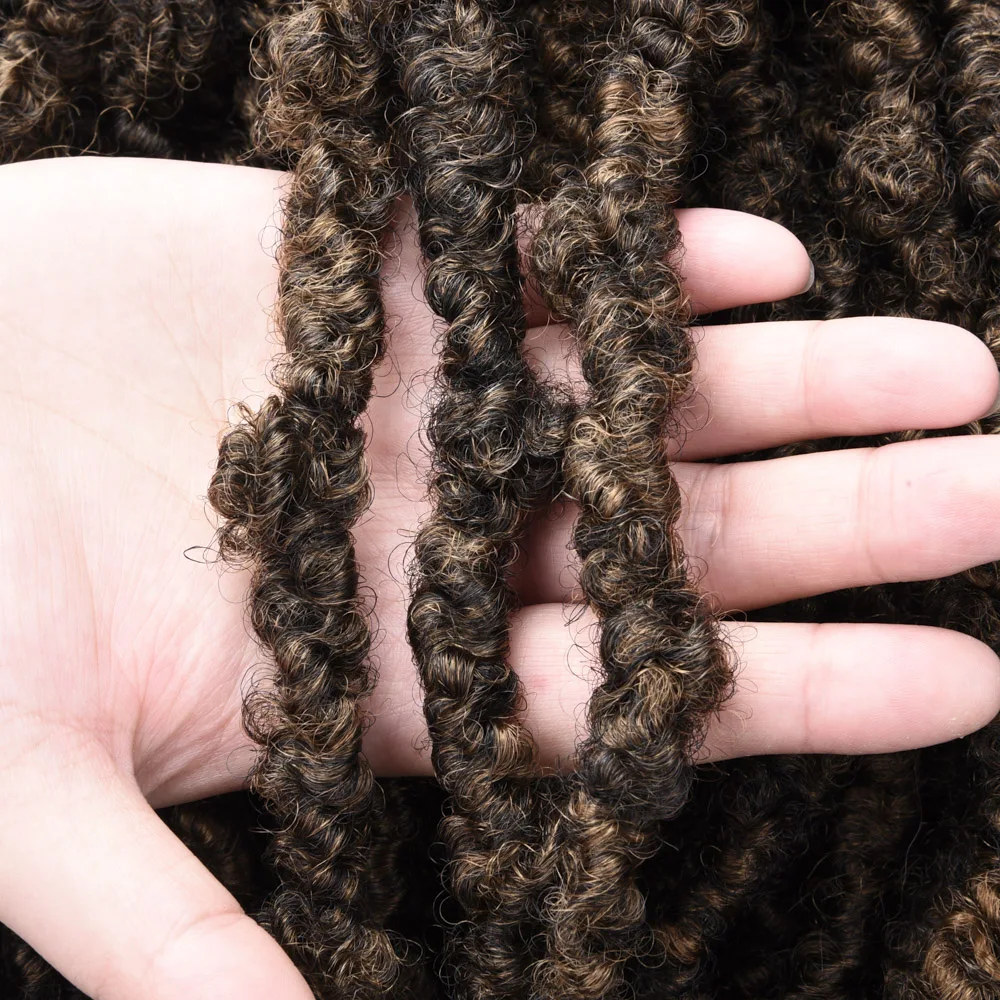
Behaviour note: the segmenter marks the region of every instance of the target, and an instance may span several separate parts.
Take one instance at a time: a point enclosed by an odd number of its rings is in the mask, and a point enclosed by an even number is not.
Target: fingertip
[[[991,350],[983,340],[968,331],[962,330],[975,345],[972,349],[978,353],[981,358],[983,377],[975,383],[979,390],[978,407],[977,413],[984,417],[995,415],[1000,411],[1000,368]]]
[[[988,416],[1000,409],[1000,370],[992,351],[979,336],[956,324],[934,321],[882,317],[876,321],[884,332],[887,349],[890,353],[885,369],[907,383],[907,399],[912,402],[924,421],[920,427],[952,427]]]
[[[901,317],[859,317],[829,321],[823,326],[834,339],[824,360],[827,372],[838,375],[843,384],[834,388],[831,377],[828,398],[832,409],[849,400],[853,391],[858,392],[851,410],[858,415],[858,427],[849,433],[863,433],[920,428],[943,428],[959,426],[985,416],[997,402],[1000,374],[991,351],[979,337],[954,324]],[[841,368],[833,351],[846,361]]]
[[[946,634],[946,642],[955,644],[956,652],[953,669],[948,671],[947,684],[935,686],[934,697],[938,699],[936,709],[942,729],[942,741],[966,736],[989,724],[1000,712],[1000,657],[985,643],[965,634],[946,629],[935,629]]]
[[[830,700],[837,706],[826,719],[833,743],[844,741],[841,752],[858,753],[896,752],[938,744],[969,735],[989,722],[1000,708],[1000,662],[989,646],[969,635],[941,626],[856,624],[850,632],[868,647],[869,655],[862,658],[860,645],[839,673],[839,693]],[[851,712],[851,701],[861,698],[867,702],[862,712]],[[840,630],[827,629],[828,639]]]
[[[747,213],[721,209],[698,208],[676,210],[685,251],[678,263],[696,311],[704,313],[746,304],[781,300],[808,291],[814,280],[814,267],[802,242],[789,230],[780,224]]]
[[[964,633],[941,627],[871,623],[726,623],[725,630],[741,653],[742,668],[737,674],[737,691],[711,726],[702,759],[722,759],[753,754],[796,753],[872,754],[897,752],[933,745],[966,736],[990,722],[1000,711],[1000,660],[989,646]]]

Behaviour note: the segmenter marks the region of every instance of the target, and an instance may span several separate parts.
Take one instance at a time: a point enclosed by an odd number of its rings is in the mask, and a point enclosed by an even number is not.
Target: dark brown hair
[[[899,314],[966,324],[1000,357],[1000,9],[974,0],[432,0],[28,1],[0,3],[0,155],[5,161],[88,152],[252,163],[288,168],[278,313],[285,350],[270,397],[226,434],[208,496],[221,518],[219,554],[253,569],[249,619],[275,670],[274,691],[247,699],[244,723],[261,750],[248,793],[164,810],[164,819],[283,944],[321,998],[396,996],[608,1000],[627,997],[987,998],[1000,994],[1000,753],[996,723],[966,739],[913,752],[857,758],[780,756],[693,766],[708,719],[732,692],[734,663],[674,530],[681,504],[663,443],[692,384],[692,313],[674,265],[681,242],[672,207],[706,205],[749,211],[783,223],[807,244],[818,278],[807,296],[718,314],[713,320]],[[372,686],[372,613],[360,588],[351,530],[371,502],[362,420],[386,334],[379,276],[396,199],[407,193],[417,209],[427,302],[441,320],[440,363],[426,422],[432,510],[414,544],[409,636],[421,678],[436,778],[376,780],[360,748]],[[600,623],[600,677],[572,770],[541,775],[508,652],[513,568],[529,521],[558,495],[577,501],[581,592]],[[939,580],[853,589],[756,611],[757,620],[914,622],[956,628],[1000,649],[998,569],[992,564]],[[572,406],[523,357],[525,282],[531,280],[550,311],[575,330],[587,395]],[[4,996],[58,997],[72,989],[6,930],[0,938]],[[922,432],[802,442],[727,460],[747,460],[918,437]],[[519,204],[539,203],[534,232],[519,233]],[[996,433],[998,417],[933,434]]]

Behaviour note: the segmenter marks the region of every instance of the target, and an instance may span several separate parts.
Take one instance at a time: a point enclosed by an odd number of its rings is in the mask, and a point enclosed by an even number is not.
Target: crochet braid
[[[669,207],[707,203],[756,212],[790,225],[818,267],[812,295],[734,315],[818,317],[897,312],[967,323],[1000,357],[1000,150],[996,133],[1000,7],[996,0],[621,0],[523,0],[510,10],[489,0],[339,2],[167,0],[0,0],[0,160],[91,152],[260,163],[291,168],[279,314],[287,349],[274,398],[225,439],[212,495],[224,516],[223,551],[256,567],[251,619],[278,667],[275,688],[248,704],[248,726],[264,748],[254,787],[277,830],[265,867],[241,797],[172,809],[163,817],[251,911],[276,890],[262,916],[322,997],[384,996],[660,997],[993,1000],[1000,981],[1000,755],[997,724],[970,738],[910,754],[874,758],[780,757],[711,765],[681,813],[702,721],[728,690],[729,674],[672,532],[678,506],[660,442],[687,384],[689,315],[669,262],[679,243]],[[448,611],[478,608],[501,689],[465,688],[449,716],[429,688],[427,700],[440,753],[438,777],[374,785],[360,752],[364,696],[371,689],[367,621],[349,532],[369,500],[359,424],[381,349],[379,243],[404,171],[419,206],[431,301],[449,327],[433,416],[432,540],[417,547],[419,641],[425,661],[457,657],[470,630]],[[591,395],[575,421],[565,464],[568,491],[581,503],[582,588],[603,627],[601,681],[574,776],[537,779],[506,654],[508,552],[551,481],[562,419],[523,370],[512,202],[555,195],[535,250],[546,298],[577,328]],[[909,622],[958,628],[1000,650],[1000,591],[995,563],[942,580],[849,590],[754,611],[754,620]],[[12,933],[0,932],[0,997],[52,1000],[81,996]],[[421,582],[479,544],[493,589],[449,589],[430,612]],[[249,63],[253,34],[272,21],[263,93]],[[401,960],[406,938],[449,960],[438,975]],[[499,419],[477,436],[462,407],[495,396]],[[785,444],[747,459],[858,445],[846,438]],[[473,497],[454,536],[441,527],[456,496]],[[996,416],[945,432],[996,433]],[[518,452],[508,477],[498,483],[496,456]],[[461,336],[489,331],[477,354]],[[437,900],[441,861],[452,898]],[[265,115],[258,145],[248,129]]]
[[[540,995],[572,1000],[620,995],[624,963],[652,947],[635,869],[657,849],[656,821],[674,816],[684,803],[692,780],[690,755],[701,737],[706,714],[716,708],[731,688],[730,666],[703,598],[691,587],[675,530],[681,500],[666,459],[664,434],[672,408],[687,388],[693,356],[686,325],[690,313],[680,283],[667,258],[680,244],[673,207],[690,151],[688,96],[699,53],[714,27],[701,4],[635,1],[621,6],[613,50],[595,92],[594,158],[578,180],[566,183],[554,197],[534,244],[535,266],[550,306],[575,326],[590,397],[573,424],[565,460],[567,490],[582,506],[573,541],[581,560],[581,589],[601,622],[601,681],[588,708],[589,734],[579,749],[579,771],[569,779],[568,799],[555,818],[559,836],[559,881],[548,897],[548,951],[535,973]]]
[[[107,32],[113,48],[103,48],[100,55],[101,101],[106,109],[99,121],[99,130],[111,152],[163,157],[178,156],[178,135],[186,136],[191,158],[238,163],[249,158],[248,132],[256,118],[256,82],[248,75],[251,37],[276,13],[277,0],[229,3],[148,0],[136,5],[112,3]]]
[[[775,53],[788,65],[789,78],[797,95],[797,108],[792,134],[799,137],[806,170],[803,180],[807,201],[804,207],[806,214],[795,231],[804,241],[816,270],[816,280],[808,301],[809,314],[815,318],[830,319],[856,314],[858,310],[856,290],[860,265],[860,250],[857,239],[847,239],[844,225],[834,213],[835,196],[831,184],[843,144],[841,72],[836,54],[836,47],[820,30],[829,7],[825,0],[807,0],[803,5],[804,15],[794,19],[790,27],[774,40]]]
[[[77,139],[79,125],[74,107],[93,87],[107,0],[67,0],[57,5],[36,0],[25,4],[18,13],[7,17],[0,52],[0,157],[5,163],[44,154],[57,155],[86,144],[86,140]]]
[[[948,18],[948,29],[942,47],[948,82],[948,108],[947,125],[956,145],[957,198],[966,218],[965,237],[969,255],[975,261],[974,290],[967,321],[1000,359],[1000,300],[995,292],[1000,285],[1000,191],[998,187],[997,166],[1000,161],[1000,147],[995,126],[995,104],[1000,98],[1000,5],[993,3],[973,3],[951,0],[943,5]]]
[[[542,173],[549,180],[544,190],[549,195],[585,160],[591,137],[591,119],[586,113],[587,92],[592,82],[591,69],[607,55],[607,31],[610,26],[611,6],[590,0],[552,0],[530,4],[528,10],[528,26],[537,48],[540,73],[533,89],[536,105],[537,137],[529,149],[528,167]],[[549,159],[547,166],[534,166],[535,160]]]
[[[391,938],[367,913],[366,882],[379,797],[370,768],[360,749],[366,718],[362,703],[375,686],[368,660],[370,639],[350,530],[371,500],[360,417],[372,392],[374,366],[383,348],[384,315],[379,291],[380,235],[389,224],[398,187],[385,133],[386,92],[384,50],[374,41],[381,29],[373,5],[345,0],[309,0],[274,24],[268,47],[269,71],[261,141],[284,151],[294,166],[286,199],[277,315],[287,351],[272,380],[280,394],[270,396],[256,413],[241,403],[242,422],[224,438],[208,498],[226,521],[218,533],[223,558],[249,560],[255,569],[249,609],[254,629],[275,660],[274,688],[247,701],[244,722],[261,749],[251,777],[252,787],[278,823],[269,852],[283,883],[263,914],[264,923],[305,972],[319,997],[382,997],[398,978],[398,960]]]
[[[236,161],[249,157],[249,130],[255,115],[257,85],[248,72],[251,37],[276,13],[277,0],[241,0],[237,2],[145,0],[26,0],[4,24],[0,52],[0,161],[83,152]]]
[[[943,4],[948,31],[941,49],[948,73],[948,127],[956,145],[958,197],[967,221],[966,239],[978,261],[967,321],[1000,360],[1000,240],[996,228],[1000,217],[1000,144],[997,140],[993,110],[1000,93],[1000,62],[996,56],[1000,33],[1000,4],[950,1]],[[973,754],[970,781],[976,789],[980,807],[956,830],[950,846],[952,855],[972,860],[961,878],[953,878],[937,899],[937,925],[928,938],[917,942],[924,957],[920,973],[905,982],[917,996],[943,996],[956,1000],[990,995],[1000,974],[1000,789],[1000,723],[994,722],[968,740]],[[941,616],[1000,651],[998,564],[994,563],[959,574],[948,588],[930,585],[928,597],[942,605]],[[1000,421],[994,416],[970,425],[970,432],[998,433]]]
[[[881,953],[885,923],[888,883],[897,876],[895,866],[900,852],[912,839],[919,818],[913,755],[885,755],[862,759],[852,769],[852,781],[838,805],[832,848],[817,876],[811,898],[822,919],[796,944],[796,962],[799,980],[788,996],[821,1000],[876,993],[882,987]]]
[[[720,72],[714,81],[711,105],[713,124],[717,122],[725,134],[725,143],[706,175],[711,180],[707,187],[716,194],[722,205],[788,224],[789,204],[795,201],[796,187],[802,183],[802,165],[789,149],[786,135],[794,110],[794,94],[787,80],[777,72],[781,67],[772,48],[773,18],[768,12],[758,10],[757,0],[743,0],[730,6],[741,27],[741,41],[720,57]]]
[[[516,715],[522,697],[517,676],[506,661],[515,595],[508,581],[529,514],[547,500],[557,470],[562,424],[521,354],[525,323],[517,259],[515,204],[524,125],[516,119],[524,94],[516,62],[521,43],[503,24],[505,12],[479,0],[430,0],[415,11],[401,45],[402,87],[408,107],[398,122],[427,268],[425,291],[428,303],[448,325],[442,349],[439,394],[426,430],[434,449],[430,491],[434,510],[416,537],[413,597],[409,613],[409,637],[420,669],[435,772],[450,797],[450,812],[440,831],[450,851],[447,873],[462,916],[450,943],[457,996],[501,998],[525,996],[524,973],[530,951],[528,910],[538,889],[537,852],[538,800],[530,783],[536,762],[532,739]]]
[[[859,272],[859,304],[864,311],[916,315],[930,319],[950,319],[970,298],[951,200],[950,179],[944,167],[946,150],[938,129],[937,84],[942,72],[928,18],[929,2],[905,0],[838,0],[824,13],[820,25],[836,39],[839,66],[847,84],[853,124],[847,129],[832,183],[833,200],[848,237],[857,237],[865,247]]]
[[[720,55],[720,71],[713,82],[709,111],[709,129],[720,129],[726,139],[720,151],[710,158],[700,184],[706,204],[749,213],[779,223],[808,241],[810,235],[804,231],[803,221],[809,214],[808,206],[815,196],[813,180],[807,173],[804,146],[793,127],[797,109],[797,94],[791,83],[786,59],[774,46],[775,18],[769,11],[759,9],[758,0],[744,0],[731,6],[744,28],[741,42]],[[739,322],[801,318],[805,304],[800,296],[775,303],[745,306],[730,311],[729,320]]]

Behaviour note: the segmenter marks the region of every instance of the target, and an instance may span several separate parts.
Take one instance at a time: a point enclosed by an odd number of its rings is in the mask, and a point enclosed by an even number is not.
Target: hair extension
[[[795,96],[790,84],[780,73],[781,65],[773,49],[774,20],[769,11],[758,9],[758,0],[743,0],[731,6],[744,27],[740,42],[720,55],[720,70],[713,82],[710,107],[712,124],[717,122],[725,134],[725,145],[713,159],[706,177],[708,190],[717,192],[716,198],[722,207],[734,208],[787,225],[791,222],[789,209],[796,199],[796,188],[803,183],[803,166],[789,146],[787,133],[795,108]]]
[[[537,48],[539,73],[532,79],[531,95],[535,100],[537,132],[527,154],[526,171],[542,178],[538,185],[547,197],[552,194],[558,185],[585,162],[591,137],[591,121],[586,112],[587,92],[593,81],[592,71],[607,56],[607,31],[611,24],[611,7],[589,0],[552,0],[529,3],[525,25]]]
[[[447,873],[462,915],[450,942],[456,996],[518,998],[525,994],[525,969],[530,951],[528,912],[538,889],[538,799],[530,782],[536,770],[534,743],[517,716],[522,696],[517,676],[506,661],[515,595],[509,580],[529,515],[547,501],[557,473],[563,423],[521,353],[525,322],[519,273],[515,206],[525,125],[518,119],[524,84],[517,71],[520,41],[502,21],[509,12],[484,0],[431,0],[413,11],[400,44],[401,84],[407,106],[397,122],[427,268],[425,290],[428,303],[447,324],[440,364],[440,390],[426,429],[434,450],[430,489],[434,510],[417,534],[409,635],[422,678],[435,773],[451,798],[441,832],[450,850]]]
[[[660,894],[649,916],[670,952],[671,962],[646,974],[648,996],[695,995],[750,998],[789,995],[797,983],[823,969],[837,948],[840,929],[852,926],[838,908],[864,905],[848,893],[848,875],[837,866],[839,861],[858,885],[876,884],[876,863],[888,870],[895,858],[875,847],[880,837],[895,845],[900,823],[887,827],[907,806],[898,788],[892,801],[896,811],[871,809],[865,820],[882,825],[867,841],[851,842],[852,823],[861,829],[863,809],[877,800],[856,795],[854,786],[866,787],[867,759],[814,755],[740,760],[701,769],[710,775],[695,785],[692,805],[664,831],[673,845],[681,841],[680,858],[662,863],[681,866],[686,873],[679,891]],[[821,600],[797,601],[754,612],[755,621],[806,621],[894,620],[900,616],[894,602],[880,588],[827,595]]]
[[[3,22],[0,37],[0,161],[9,162],[40,156],[92,153],[202,159],[234,163],[248,158],[249,131],[256,114],[256,83],[250,76],[249,50],[252,38],[275,13],[278,0],[196,0],[151,3],[134,0],[28,0]]]
[[[881,990],[883,973],[881,965],[887,883],[893,878],[900,851],[912,840],[918,818],[913,755],[901,754],[861,758],[853,769],[852,780],[839,804],[833,835],[833,846],[809,896],[820,917],[818,925],[801,939],[796,946],[796,972],[801,979],[787,995],[798,998],[834,998],[876,994]]]
[[[776,16],[759,5],[759,0],[745,0],[733,6],[746,28],[741,42],[719,54],[720,68],[714,80],[706,114],[710,129],[719,128],[725,136],[722,148],[710,158],[700,183],[701,203],[746,212],[779,223],[797,234],[809,246],[811,234],[805,231],[815,197],[813,176],[807,171],[807,149],[792,125],[799,110],[797,92],[792,83],[786,57],[777,49],[775,37],[779,32]],[[778,302],[740,307],[727,313],[728,322],[801,318],[806,301],[800,296]],[[782,24],[781,33],[791,30]]]
[[[687,301],[668,259],[680,238],[673,210],[691,150],[690,93],[699,50],[710,46],[713,12],[699,4],[637,1],[620,6],[612,50],[594,90],[593,158],[578,180],[567,181],[553,197],[533,246],[535,266],[550,307],[575,327],[590,397],[573,423],[565,460],[567,490],[582,506],[573,541],[581,561],[580,587],[601,623],[601,681],[588,706],[589,734],[578,749],[578,771],[568,780],[568,797],[554,819],[559,834],[559,880],[547,897],[548,949],[535,974],[539,994],[570,999],[620,995],[624,963],[653,949],[635,869],[657,849],[656,822],[674,816],[684,804],[692,779],[690,755],[700,739],[706,718],[731,690],[731,668],[703,598],[691,587],[675,531],[681,498],[665,457],[665,433],[672,408],[687,387],[692,359]]]
[[[814,288],[809,292],[807,314],[812,318],[830,319],[857,314],[856,286],[860,264],[858,240],[849,237],[834,209],[835,197],[831,185],[843,144],[841,72],[829,39],[816,29],[829,6],[824,0],[804,0],[801,16],[793,17],[791,27],[773,40],[777,58],[785,60],[789,79],[797,95],[797,108],[793,131],[803,155],[805,193],[808,197],[807,213],[796,232],[803,240],[816,270]],[[768,7],[782,6],[782,0],[769,0]]]
[[[64,0],[56,5],[40,0],[30,0],[4,19],[2,40],[0,44],[0,160],[10,162],[42,154],[57,155],[87,145],[73,136],[78,129],[79,105],[88,102],[93,88],[106,0]]]
[[[816,918],[801,902],[814,897],[803,889],[816,875],[817,860],[838,847],[831,821],[855,782],[858,766],[854,758],[811,756],[739,760],[721,768],[714,779],[703,774],[694,787],[690,806],[662,832],[672,847],[656,858],[643,875],[650,887],[648,913],[667,960],[641,971],[641,997],[685,996],[736,997],[784,996],[792,987],[799,950]]]
[[[950,0],[944,4],[948,29],[942,44],[942,55],[947,75],[947,128],[955,145],[957,199],[967,220],[964,233],[968,259],[977,265],[973,276],[974,292],[966,321],[1000,359],[1000,302],[995,292],[1000,285],[1000,238],[997,234],[997,224],[1000,220],[1000,192],[997,175],[1000,153],[992,107],[1000,96],[1000,60],[997,55],[997,46],[1000,42],[1000,7],[993,3],[973,3]]]
[[[890,312],[967,324],[1000,357],[1000,154],[995,123],[1000,84],[1000,5],[994,0],[509,0],[59,0],[0,0],[0,161],[85,153],[173,157],[291,168],[278,314],[286,344],[271,398],[224,437],[210,499],[227,522],[220,532],[223,556],[255,567],[248,617],[277,669],[273,688],[247,701],[245,724],[262,749],[252,793],[163,811],[169,825],[286,947],[319,996],[602,998],[984,1000],[1000,993],[1000,728],[908,754],[862,758],[789,756],[690,766],[707,718],[733,688],[730,665],[674,535],[679,503],[663,444],[677,405],[690,388],[690,313],[671,260],[680,246],[673,206],[716,205],[767,215],[804,240],[818,272],[810,295],[730,312],[725,317],[820,318]],[[360,749],[373,682],[368,617],[350,532],[370,501],[361,422],[384,345],[379,283],[383,236],[404,181],[417,203],[428,300],[443,321],[441,365],[429,420],[431,513],[416,542],[410,636],[419,657],[437,778],[375,782]],[[508,578],[527,520],[561,487],[582,506],[575,537],[583,594],[601,624],[600,679],[572,775],[539,777],[507,651],[507,622],[517,603]],[[939,580],[851,589],[753,611],[757,621],[884,621],[958,628],[1000,650],[1000,579],[995,563]],[[572,418],[525,366],[515,203],[552,197],[532,251],[545,301],[576,330],[589,396]],[[0,996],[45,1000],[81,995],[5,928],[0,933]],[[725,460],[753,460],[937,434],[997,432],[994,416],[957,428],[794,443]],[[270,836],[250,835],[252,806],[266,808]]]
[[[937,125],[937,98],[941,67],[928,18],[930,3],[895,0],[837,0],[820,17],[821,30],[834,36],[838,64],[847,84],[853,123],[847,128],[832,181],[832,198],[848,239],[858,238],[864,248],[858,275],[859,304],[863,310],[946,320],[960,311],[969,298],[964,259],[958,243],[949,172],[945,171],[945,147]]]
[[[250,783],[277,823],[268,852],[283,883],[262,914],[264,924],[304,970],[318,996],[382,996],[398,979],[399,961],[391,936],[367,914],[366,879],[379,802],[373,775],[360,747],[367,717],[362,703],[374,688],[366,607],[359,592],[351,529],[371,499],[360,419],[372,391],[374,365],[383,350],[384,316],[379,287],[380,237],[389,225],[398,188],[386,133],[387,84],[384,51],[375,41],[384,9],[351,0],[308,0],[273,24],[268,46],[269,71],[261,130],[263,144],[284,150],[293,163],[280,256],[278,315],[287,353],[271,379],[278,390],[255,412],[240,404],[243,423],[229,430],[222,443],[208,498],[226,521],[219,531],[219,550],[225,559],[248,558],[255,569],[250,604],[251,624],[276,663],[273,692],[259,692],[245,703],[244,725],[261,748]]]
[[[113,48],[100,50],[101,112],[98,128],[111,152],[163,157],[185,156],[222,162],[241,162],[249,157],[249,130],[256,119],[255,82],[250,76],[249,42],[274,14],[280,0],[242,0],[235,2],[149,0],[136,6],[113,3],[107,29]]]

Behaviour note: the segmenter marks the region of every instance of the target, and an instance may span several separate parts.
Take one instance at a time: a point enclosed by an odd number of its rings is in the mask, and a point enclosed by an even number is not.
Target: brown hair
[[[1000,983],[1000,751],[995,724],[964,740],[907,753],[866,757],[769,757],[693,766],[707,720],[733,691],[733,659],[687,565],[675,528],[681,503],[663,442],[691,385],[692,312],[673,264],[681,242],[672,206],[714,205],[779,220],[806,243],[818,275],[810,294],[712,318],[824,318],[887,312],[966,324],[1000,357],[1000,137],[1000,10],[974,0],[535,0],[319,0],[167,3],[126,0],[0,3],[0,155],[5,160],[94,152],[265,164],[288,168],[278,316],[285,351],[270,398],[226,434],[208,496],[222,518],[220,555],[253,568],[250,620],[275,669],[274,691],[248,699],[244,722],[261,749],[249,793],[165,810],[164,818],[286,948],[320,997],[555,997],[579,1000],[633,996],[986,998]],[[425,430],[434,461],[428,487],[433,509],[415,542],[409,632],[422,682],[436,778],[376,781],[360,748],[372,686],[371,612],[361,591],[351,531],[370,501],[362,420],[385,339],[379,275],[396,198],[407,192],[416,204],[428,302],[442,321],[440,365]],[[577,500],[581,592],[600,623],[600,674],[572,771],[541,775],[508,656],[512,566],[530,518],[559,494]],[[992,563],[943,580],[852,589],[754,612],[759,620],[911,622],[957,628],[998,648],[998,571]],[[574,407],[523,359],[525,280],[575,332],[588,394]],[[4,995],[65,997],[70,987],[6,930],[0,938]],[[804,442],[727,460],[747,460],[921,436],[910,433]],[[544,203],[534,233],[518,234],[519,203]],[[933,434],[995,433],[998,417]],[[530,245],[522,274],[518,237]],[[254,833],[256,810],[271,833]]]

